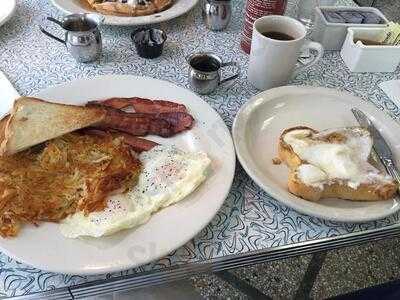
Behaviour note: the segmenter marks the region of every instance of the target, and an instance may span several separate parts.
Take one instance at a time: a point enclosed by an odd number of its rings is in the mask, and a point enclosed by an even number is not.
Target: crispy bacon
[[[117,109],[123,109],[128,107],[133,108],[135,112],[140,113],[154,114],[165,113],[177,112],[188,113],[185,105],[164,100],[152,100],[138,97],[124,98],[116,98],[111,98],[101,101],[93,101],[88,103],[87,105],[98,105],[110,107]]]
[[[100,136],[105,136],[110,133],[114,136],[120,136],[124,138],[124,143],[130,146],[135,152],[139,152],[148,151],[159,144],[155,142],[141,138],[125,133],[119,131],[115,131],[103,130],[95,128],[87,128],[81,131],[84,132],[82,133]]]
[[[144,136],[150,134],[166,137],[170,137],[182,131],[192,128],[194,121],[193,117],[190,114],[181,112],[174,112],[154,114],[138,113],[129,113],[113,108],[107,107],[107,113],[105,118],[96,126],[102,129],[112,129],[121,131],[136,136]]]
[[[124,143],[130,146],[134,151],[139,152],[148,151],[150,150],[159,144],[155,142],[141,138],[136,137],[125,133],[119,132],[118,135],[124,137]]]
[[[190,114],[183,112],[171,112],[169,113],[163,113],[157,114],[157,117],[164,120],[169,122],[173,127],[176,134],[185,130],[188,130],[192,128],[194,123],[194,119]]]

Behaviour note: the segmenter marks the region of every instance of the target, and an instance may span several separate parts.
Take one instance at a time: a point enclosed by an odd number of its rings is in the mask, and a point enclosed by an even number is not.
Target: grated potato
[[[57,222],[78,210],[82,211],[86,214],[93,211],[99,211],[105,208],[107,195],[111,192],[117,190],[125,190],[134,185],[140,172],[140,162],[131,153],[129,148],[123,143],[121,138],[114,138],[110,135],[100,137],[73,133],[55,139],[47,142],[40,147],[34,147],[28,150],[6,157],[0,157],[0,235],[4,237],[14,236],[18,234],[22,222],[37,224],[41,221],[48,221]]]

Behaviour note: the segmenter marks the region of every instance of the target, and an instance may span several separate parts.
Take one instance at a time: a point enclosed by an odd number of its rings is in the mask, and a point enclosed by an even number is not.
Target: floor
[[[364,245],[356,246],[314,255],[301,256],[294,258],[257,265],[214,274],[204,274],[193,277],[188,280],[150,289],[137,290],[122,297],[114,297],[109,299],[130,299],[134,295],[135,299],[189,299],[194,300],[207,298],[205,299],[323,299],[351,292],[360,289],[400,279],[400,239],[392,239],[368,243]],[[376,5],[390,20],[400,22],[400,0],[376,0]],[[370,5],[371,0],[357,0],[360,5]]]
[[[260,297],[247,297],[245,293],[250,294],[254,288],[265,295],[264,299],[323,299],[347,293],[356,290],[398,279],[400,279],[400,256],[399,239],[392,239],[344,249],[322,253],[312,256],[302,256],[295,258],[229,271],[229,274],[235,275],[235,280],[226,280],[226,276],[216,275],[202,275],[191,278],[191,282],[197,292],[206,298],[225,299],[263,299]],[[245,288],[234,286],[237,280],[243,281],[249,285]]]

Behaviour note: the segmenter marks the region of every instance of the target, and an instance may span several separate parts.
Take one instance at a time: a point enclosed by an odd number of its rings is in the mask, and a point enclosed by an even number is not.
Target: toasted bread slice
[[[288,188],[290,192],[304,199],[315,202],[321,199],[332,198],[337,198],[356,201],[374,201],[387,200],[393,197],[393,195],[396,191],[397,186],[393,183],[360,184],[356,189],[354,189],[344,184],[338,182],[324,185],[323,190],[306,184],[299,179],[297,175],[297,170],[290,170],[288,181]]]
[[[2,138],[0,146],[0,155],[10,155],[35,145],[73,131],[96,124],[104,118],[105,112],[102,108],[78,106],[47,102],[36,98],[26,97],[21,97],[15,101],[13,108],[10,114],[0,121],[0,130],[3,130],[0,134]]]
[[[350,187],[344,180],[330,180],[321,186],[314,186],[304,183],[299,176],[299,167],[309,162],[301,159],[294,151],[291,145],[287,144],[284,139],[285,135],[294,130],[309,130],[313,135],[319,132],[309,127],[299,126],[287,129],[282,133],[279,139],[278,152],[279,157],[290,169],[288,181],[288,188],[290,192],[304,199],[312,201],[318,201],[324,198],[338,198],[357,201],[375,201],[391,199],[396,192],[398,185],[393,180],[389,179],[380,180],[376,178],[374,182],[362,183],[355,188]],[[340,143],[343,136],[338,132],[331,132],[330,136],[325,136],[325,142]],[[367,157],[372,149],[369,148]]]

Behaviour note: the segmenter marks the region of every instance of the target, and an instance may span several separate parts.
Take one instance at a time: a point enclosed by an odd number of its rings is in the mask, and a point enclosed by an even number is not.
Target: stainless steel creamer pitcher
[[[68,50],[76,60],[78,62],[91,62],[96,60],[100,57],[102,49],[102,40],[100,31],[98,27],[103,21],[105,17],[95,14],[90,14],[83,13],[81,14],[73,14],[65,16],[61,21],[55,19],[51,17],[47,17],[48,20],[57,24],[65,30],[65,38],[63,39],[57,37],[47,31],[40,25],[40,29],[43,33],[61,43],[65,44]]]
[[[203,19],[207,27],[211,30],[217,31],[224,30],[228,25],[231,19],[232,11],[231,4],[231,0],[203,0],[202,13]]]
[[[223,62],[221,58],[213,53],[205,52],[201,52],[190,55],[191,56],[187,57],[187,61],[189,65],[189,82],[193,90],[200,94],[208,94],[214,91],[220,85],[231,81],[238,78],[240,70],[239,65],[235,62]],[[222,79],[221,69],[230,66],[236,69],[236,73],[228,78]]]

